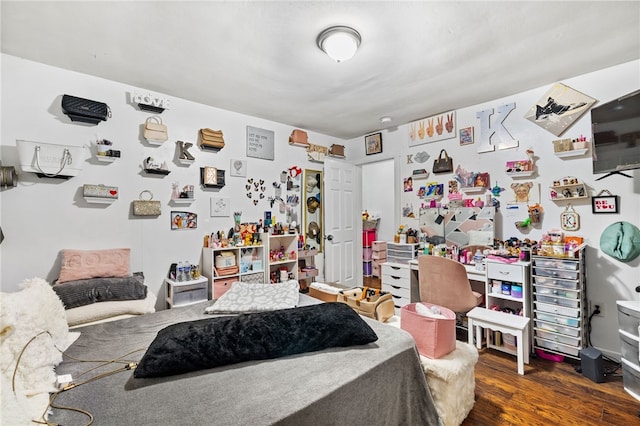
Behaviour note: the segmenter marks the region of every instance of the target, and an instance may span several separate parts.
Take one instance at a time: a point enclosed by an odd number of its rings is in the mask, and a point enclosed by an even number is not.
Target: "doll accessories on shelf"
[[[85,122],[83,123],[97,124],[101,121],[105,121],[111,117],[111,111],[108,105],[105,103],[68,95],[63,95],[61,104],[63,113],[67,115],[72,121]]]
[[[133,216],[157,216],[161,214],[161,206],[160,201],[153,201],[153,194],[148,190],[143,190],[138,197],[141,199],[133,201]],[[147,193],[150,198],[147,200],[143,200],[143,194]]]
[[[162,119],[158,116],[150,116],[145,122],[143,134],[144,138],[150,141],[156,141],[163,142],[168,140],[168,134],[166,125],[163,124]]]
[[[452,158],[448,156],[446,150],[442,149],[440,153],[438,158],[434,160],[433,169],[434,174],[444,173],[448,173],[453,171],[453,167]],[[442,157],[444,153],[444,158]]]

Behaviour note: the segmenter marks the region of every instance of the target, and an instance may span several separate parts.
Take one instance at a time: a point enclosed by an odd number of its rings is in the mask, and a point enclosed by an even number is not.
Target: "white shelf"
[[[585,148],[581,149],[576,149],[567,151],[555,152],[555,155],[560,158],[573,157],[584,155],[588,150],[588,148]]]
[[[115,161],[115,160],[120,157],[103,156],[101,155],[96,155],[95,157],[98,161],[103,162],[110,163]]]
[[[531,171],[511,172],[506,172],[507,175],[513,178],[523,177],[527,177],[531,176],[536,173],[536,170],[531,170]]]
[[[111,204],[117,200],[117,198],[111,198],[91,197],[84,197],[84,198],[87,203],[96,204]]]
[[[185,165],[190,165],[194,163],[195,161],[196,160],[182,159],[179,158],[178,161],[180,164]]]
[[[159,146],[164,144],[165,141],[161,141],[153,140],[146,139],[149,145]]]
[[[460,189],[461,191],[469,194],[470,193],[481,193],[486,191],[487,187],[481,186],[478,187],[461,187]]]
[[[171,200],[172,204],[178,204],[182,205],[191,204],[194,200],[195,202],[195,198],[179,198],[177,199],[173,199]]]

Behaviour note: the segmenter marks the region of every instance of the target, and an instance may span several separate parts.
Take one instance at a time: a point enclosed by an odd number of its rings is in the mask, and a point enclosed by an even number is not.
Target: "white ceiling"
[[[485,102],[640,58],[640,2],[594,1],[513,2],[391,1],[287,1],[202,2],[184,1],[69,1],[1,1],[2,51],[8,54],[225,109],[345,139],[357,137],[384,128],[378,118],[391,115],[393,127],[445,111]],[[337,64],[316,47],[317,34],[331,25],[350,25],[362,34],[362,45],[353,60]]]

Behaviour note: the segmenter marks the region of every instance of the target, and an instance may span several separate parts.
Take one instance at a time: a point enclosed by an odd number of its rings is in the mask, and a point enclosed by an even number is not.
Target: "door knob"
[[[333,235],[330,234],[326,236],[326,238],[328,241],[332,241],[333,239]]]

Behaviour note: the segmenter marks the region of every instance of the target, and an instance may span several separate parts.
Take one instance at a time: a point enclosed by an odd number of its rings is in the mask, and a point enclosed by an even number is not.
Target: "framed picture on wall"
[[[365,147],[366,155],[370,155],[380,153],[382,152],[382,133],[375,133],[365,137]]]
[[[613,195],[608,195],[604,196],[596,196],[592,197],[592,211],[594,214],[615,213],[619,212],[617,196]]]
[[[473,137],[474,139],[473,127],[467,127],[459,129],[459,137],[460,145],[466,145],[473,144],[474,141]]]

